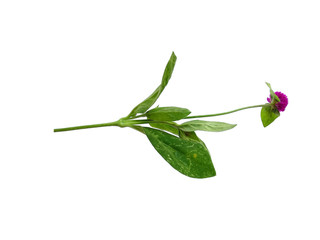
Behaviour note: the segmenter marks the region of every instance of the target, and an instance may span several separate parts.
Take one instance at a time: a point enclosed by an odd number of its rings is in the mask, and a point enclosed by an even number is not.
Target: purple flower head
[[[288,103],[288,99],[286,95],[280,92],[275,92],[276,96],[277,95],[280,100],[280,101],[275,103],[275,105],[279,112],[281,112],[285,111],[286,106],[287,108]],[[267,98],[267,100],[270,104],[271,103],[271,96]]]

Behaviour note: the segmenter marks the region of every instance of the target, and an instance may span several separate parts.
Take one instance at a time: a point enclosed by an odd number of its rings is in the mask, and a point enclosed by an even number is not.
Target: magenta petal
[[[267,100],[270,104],[271,101],[271,98],[269,97],[268,96]]]
[[[279,112],[285,111],[286,106],[287,108],[288,102],[288,97],[284,94],[280,92],[275,92],[275,93],[278,97],[280,100],[281,101],[275,104],[275,105],[277,108]]]
[[[288,102],[288,97],[284,94],[280,92],[275,92],[275,93],[278,97],[280,101],[276,103],[275,104],[275,105],[279,112],[281,112],[285,111],[286,106],[287,108]],[[267,100],[270,104],[271,103],[271,96],[267,98]]]

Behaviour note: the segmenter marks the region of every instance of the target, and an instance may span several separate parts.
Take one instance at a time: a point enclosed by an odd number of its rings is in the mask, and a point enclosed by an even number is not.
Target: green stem
[[[106,127],[109,126],[127,127],[131,127],[135,125],[136,124],[144,124],[149,123],[153,120],[128,120],[124,118],[119,120],[118,121],[106,123],[97,124],[87,125],[78,126],[63,128],[54,129],[54,132],[59,132],[76,130],[92,128]]]
[[[209,117],[224,115],[239,111],[247,109],[261,107],[265,106],[265,104],[261,104],[263,105],[257,105],[245,107],[241,108],[226,112],[214,114],[203,115],[189,116],[184,119],[198,118]]]
[[[120,126],[119,123],[119,121],[114,121],[116,122],[105,123],[99,124],[85,125],[72,127],[62,128],[54,129],[54,132],[59,132],[75,130],[85,129],[92,128],[104,127],[111,126]]]

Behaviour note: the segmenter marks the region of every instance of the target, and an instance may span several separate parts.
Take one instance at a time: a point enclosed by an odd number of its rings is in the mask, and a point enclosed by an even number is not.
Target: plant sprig
[[[233,128],[237,125],[222,122],[197,120],[186,121],[181,124],[176,123],[177,120],[211,117],[229,114],[246,109],[261,107],[261,119],[264,127],[270,125],[276,118],[280,116],[280,111],[284,111],[288,103],[287,97],[283,93],[273,91],[270,84],[266,83],[270,90],[270,98],[268,98],[268,103],[245,107],[226,112],[213,114],[190,116],[191,111],[185,108],[169,106],[170,107],[158,107],[150,109],[157,100],[167,85],[172,75],[177,58],[173,51],[172,54],[166,66],[161,83],[152,94],[134,108],[127,116],[113,122],[54,129],[54,132],[59,132],[83,129],[112,126],[127,127],[134,129],[146,135],[148,139],[157,151],[174,169],[187,176],[195,178],[206,178],[215,176],[216,172],[212,162],[210,154],[204,142],[196,135],[196,131],[222,132]]]

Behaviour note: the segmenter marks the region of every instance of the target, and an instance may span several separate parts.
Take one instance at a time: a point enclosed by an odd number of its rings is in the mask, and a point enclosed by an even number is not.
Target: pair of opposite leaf
[[[139,113],[144,114],[148,119],[156,121],[148,124],[154,128],[144,127],[139,127],[140,131],[146,134],[146,135],[153,146],[164,159],[176,170],[187,176],[197,178],[205,178],[215,176],[216,174],[209,152],[204,143],[196,135],[192,127],[192,123],[178,126],[174,121],[182,119],[189,115],[191,113],[187,108],[167,107],[157,108],[147,111],[156,101],[168,83],[168,82],[171,77],[177,57],[173,52],[166,66],[161,83],[153,93],[141,103],[136,106],[126,118],[135,118]],[[195,126],[197,122],[193,121]],[[233,127],[236,125],[230,125]]]

